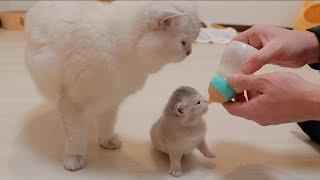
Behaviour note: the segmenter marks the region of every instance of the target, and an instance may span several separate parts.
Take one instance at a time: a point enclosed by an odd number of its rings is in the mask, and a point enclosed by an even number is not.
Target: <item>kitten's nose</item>
[[[186,51],[186,54],[187,56],[191,54],[191,50],[187,50],[189,51]]]

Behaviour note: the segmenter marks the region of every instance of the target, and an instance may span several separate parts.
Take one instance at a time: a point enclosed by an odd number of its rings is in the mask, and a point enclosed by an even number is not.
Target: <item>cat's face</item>
[[[197,90],[191,87],[185,86],[181,86],[180,88],[176,89],[170,98],[168,103],[164,111],[165,116],[172,117],[171,120],[176,121],[178,121],[181,125],[186,126],[194,125],[198,123],[202,116],[208,112],[208,103],[201,95]]]
[[[169,4],[156,4],[158,5],[150,6],[146,14],[148,21],[148,26],[149,30],[144,34],[139,43],[139,51],[142,58],[145,62],[144,63],[158,64],[161,65],[171,62],[178,62],[184,59],[191,54],[192,50],[192,43],[198,35],[200,27],[200,21],[196,14],[192,12],[185,10],[183,8]]]
[[[173,26],[171,30],[169,30],[166,32],[169,37],[168,42],[171,46],[170,48],[174,57],[174,55],[178,56],[177,61],[183,60],[187,56],[191,54],[192,50],[192,44],[198,35],[199,32],[200,22],[197,18],[191,16],[191,14],[185,14],[187,15],[178,16],[176,20],[176,25]]]
[[[197,119],[202,116],[206,113],[208,112],[208,103],[199,93],[195,93],[197,94],[190,95],[183,98],[175,105],[175,114],[178,116],[182,117],[186,117],[186,119]]]

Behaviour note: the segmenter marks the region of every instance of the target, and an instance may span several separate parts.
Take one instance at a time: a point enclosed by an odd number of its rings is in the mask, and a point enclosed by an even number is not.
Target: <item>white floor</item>
[[[88,165],[85,169],[75,172],[69,172],[63,169],[62,162],[62,153],[63,149],[61,128],[55,112],[47,106],[35,88],[26,69],[23,58],[24,42],[22,33],[0,31],[0,172],[0,180],[13,179],[128,179],[172,179],[168,174],[168,161],[167,157],[154,151],[150,146],[149,131],[152,124],[159,116],[169,96],[175,88],[181,85],[188,85],[196,88],[206,95],[207,84],[216,69],[224,46],[195,44],[192,55],[185,61],[179,64],[166,66],[162,71],[151,76],[146,83],[145,87],[138,93],[128,98],[122,105],[119,114],[116,129],[123,141],[123,146],[120,150],[110,151],[99,148],[96,141],[94,128],[92,128],[88,156]],[[290,179],[320,179],[320,147],[310,142],[295,124],[265,127],[261,127],[252,122],[229,115],[219,104],[212,104],[206,118],[208,126],[207,138],[210,145],[217,155],[216,159],[206,159],[196,150],[193,155],[183,159],[184,179],[234,179],[253,180]],[[310,81],[317,82],[319,74],[306,67],[295,71]],[[278,70],[280,69],[270,65],[261,72]]]

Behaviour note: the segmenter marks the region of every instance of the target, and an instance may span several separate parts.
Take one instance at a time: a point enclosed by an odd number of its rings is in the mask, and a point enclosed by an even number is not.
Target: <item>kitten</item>
[[[205,157],[214,158],[215,154],[211,153],[205,140],[206,124],[202,117],[208,110],[208,103],[194,88],[182,86],[176,90],[172,95],[164,110],[162,117],[154,124],[151,130],[151,139],[155,149],[168,154],[170,161],[170,169],[169,174],[175,177],[178,177],[182,175],[181,163],[181,159],[184,154],[190,154],[196,147]]]
[[[44,96],[58,108],[65,129],[65,150],[64,167],[69,170],[77,170],[83,168],[86,164],[85,158],[89,125],[93,119],[97,119],[99,124],[99,142],[105,149],[118,149],[122,143],[113,131],[116,119],[117,110],[121,102],[127,97],[143,87],[145,81],[149,74],[157,71],[166,64],[183,60],[191,53],[191,44],[198,34],[200,23],[195,11],[191,8],[175,2],[162,2],[116,1],[110,4],[97,1],[40,1],[33,6],[26,15],[26,60],[27,66],[33,79]]]

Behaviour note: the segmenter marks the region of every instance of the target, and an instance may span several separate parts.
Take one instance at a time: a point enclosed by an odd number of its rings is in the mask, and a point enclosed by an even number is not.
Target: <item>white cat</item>
[[[86,164],[85,156],[87,143],[88,127],[93,119],[97,119],[99,124],[99,141],[102,146],[108,149],[116,149],[120,147],[121,143],[117,136],[113,132],[118,106],[126,97],[142,88],[148,75],[160,69],[165,64],[182,60],[191,53],[191,44],[198,34],[200,23],[195,11],[191,8],[177,3],[165,2],[143,2],[117,1],[110,4],[96,1],[53,1],[49,2],[41,1],[34,5],[26,15],[26,62],[33,79],[44,96],[56,105],[61,115],[65,132],[65,152],[64,167],[69,170],[77,170],[83,168]]]

